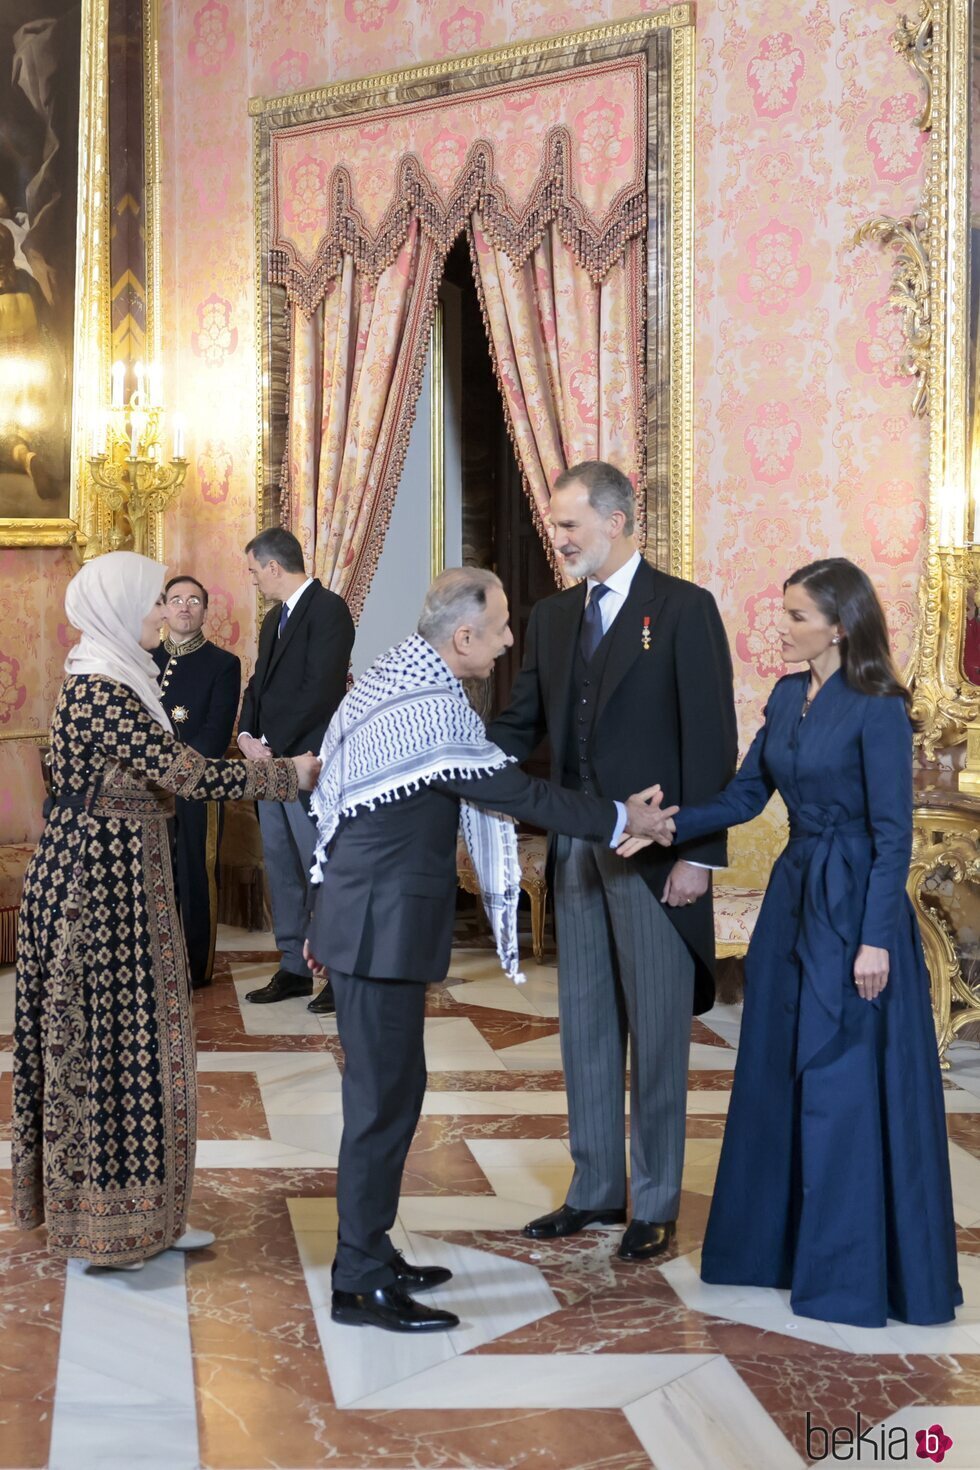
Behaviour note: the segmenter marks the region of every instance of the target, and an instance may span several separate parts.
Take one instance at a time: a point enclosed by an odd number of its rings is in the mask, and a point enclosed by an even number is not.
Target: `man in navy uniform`
[[[241,691],[240,658],[208,641],[203,632],[208,603],[208,590],[192,576],[177,576],[167,583],[164,594],[167,635],[153,655],[161,671],[162,701],[169,714],[178,738],[206,757],[222,757],[230,743]],[[217,917],[217,869],[221,822],[221,803],[188,801],[176,798],[175,861],[179,907],[187,945],[191,982],[194,989],[211,984]]]

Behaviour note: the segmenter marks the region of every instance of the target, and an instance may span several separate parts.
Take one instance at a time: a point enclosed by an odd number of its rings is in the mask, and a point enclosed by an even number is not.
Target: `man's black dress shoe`
[[[534,1239],[555,1239],[570,1236],[593,1224],[624,1224],[626,1217],[625,1209],[580,1210],[566,1204],[553,1212],[537,1218],[528,1223],[522,1231],[525,1236]]]
[[[648,1222],[634,1218],[630,1223],[624,1235],[617,1253],[621,1259],[631,1261],[644,1261],[654,1258],[667,1250],[676,1232],[676,1221]]]
[[[250,1002],[262,1004],[276,1002],[290,998],[311,995],[313,982],[310,975],[304,977],[280,968],[265,986],[247,993],[245,998]]]
[[[409,1333],[422,1333],[448,1330],[459,1326],[459,1318],[452,1313],[429,1308],[413,1300],[399,1283],[394,1283],[366,1293],[352,1293],[333,1290],[331,1316],[334,1321],[348,1325],[375,1326],[391,1331]]]
[[[334,1014],[336,1010],[336,1002],[329,979],[314,999],[309,1002],[306,1010],[316,1015],[327,1015]]]
[[[390,1263],[396,1273],[396,1284],[405,1292],[426,1291],[444,1284],[452,1279],[452,1273],[448,1268],[437,1266],[419,1266],[408,1263],[402,1255],[396,1252]]]

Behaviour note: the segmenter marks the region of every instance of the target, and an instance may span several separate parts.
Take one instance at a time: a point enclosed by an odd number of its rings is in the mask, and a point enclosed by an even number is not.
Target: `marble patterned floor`
[[[615,1258],[619,1229],[596,1229],[552,1246],[525,1241],[518,1229],[531,1216],[562,1202],[571,1170],[558,1046],[555,971],[532,963],[521,990],[504,980],[487,948],[457,948],[449,982],[430,991],[426,1041],[430,1086],[404,1183],[396,1241],[413,1260],[446,1262],[456,1275],[437,1298],[460,1315],[460,1330],[418,1343],[378,1331],[336,1327],[329,1319],[329,1269],[336,1237],[335,1172],[340,1130],[340,1050],[333,1019],[311,1017],[300,1000],[257,1009],[242,1000],[276,965],[270,937],[224,929],[216,984],[196,998],[201,1109],[194,1221],[217,1234],[216,1247],[189,1258],[168,1251],[137,1274],[91,1273],[47,1259],[42,1233],[17,1233],[9,1215],[10,1035],[13,1011],[12,972],[0,970],[0,1470],[315,1470],[491,1470],[530,1465],[540,1470],[788,1470],[820,1460],[837,1428],[838,1459],[855,1464],[931,1464],[917,1455],[916,1432],[939,1424],[952,1443],[941,1462],[952,1470],[980,1470],[980,1048],[957,1045],[945,1088],[965,1306],[947,1328],[862,1330],[794,1318],[783,1292],[704,1286],[697,1270],[738,1043],[739,1010],[721,1007],[693,1024],[684,1195],[677,1243],[661,1266],[630,1265]],[[848,1453],[844,1431],[866,1435]]]

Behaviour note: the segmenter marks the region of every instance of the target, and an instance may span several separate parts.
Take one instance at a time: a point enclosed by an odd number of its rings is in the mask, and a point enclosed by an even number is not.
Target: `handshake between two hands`
[[[321,769],[321,761],[311,752],[307,752],[302,755],[291,758],[297,773],[299,789],[303,791],[311,791],[315,788]],[[239,748],[247,760],[258,761],[270,761],[274,758],[272,750],[260,740],[248,734],[244,734],[239,737]]]
[[[653,843],[667,847],[671,846],[675,832],[675,825],[672,819],[679,808],[675,806],[663,808],[663,792],[658,784],[630,796],[625,804],[627,812],[627,825],[625,835],[617,849],[618,855],[625,858],[631,857]]]

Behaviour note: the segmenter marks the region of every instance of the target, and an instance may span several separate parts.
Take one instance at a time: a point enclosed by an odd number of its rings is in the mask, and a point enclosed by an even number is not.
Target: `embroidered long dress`
[[[840,672],[829,679],[801,719],[809,673],[789,675],[775,685],[760,729],[736,777],[716,800],[677,814],[678,841],[745,822],[760,813],[777,788],[789,808],[790,838],[772,873],[746,960],[743,1020],[729,1113],[702,1257],[702,1277],[709,1282],[789,1288],[794,1312],[819,1319],[872,1327],[892,1318],[915,1324],[946,1323],[960,1302],[945,1116],[928,980],[917,924],[905,887],[911,850],[912,730],[901,697],[868,697],[849,688]],[[853,982],[854,959],[861,943],[888,949],[890,979],[872,1003],[861,998]]]
[[[14,1059],[13,1208],[15,1221],[24,1230],[46,1223],[51,1253],[117,1265],[144,1259],[172,1244],[185,1230],[196,1139],[196,1068],[185,951],[175,900],[167,826],[175,795],[206,800],[245,798],[292,800],[298,791],[292,762],[249,763],[206,759],[162,729],[130,690],[101,676],[73,676],[63,686],[52,727],[52,792],[56,802],[27,873],[18,931]]]

